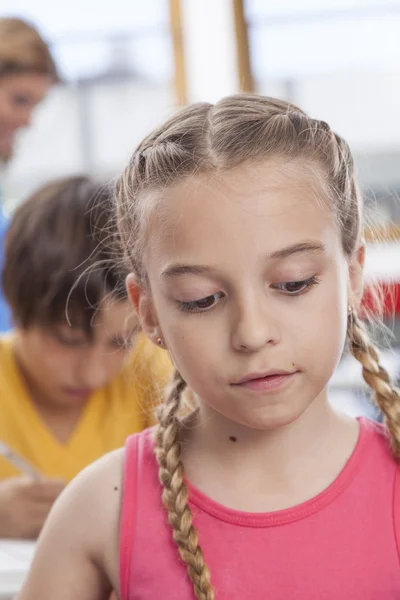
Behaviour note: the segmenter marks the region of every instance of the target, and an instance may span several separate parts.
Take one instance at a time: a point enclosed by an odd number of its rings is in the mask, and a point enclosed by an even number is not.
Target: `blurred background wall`
[[[257,91],[272,95],[277,95],[293,101],[314,115],[325,120],[348,140],[355,154],[363,186],[368,195],[380,199],[376,218],[400,220],[400,205],[396,200],[400,187],[400,124],[398,120],[398,109],[400,105],[400,1],[374,0],[280,0],[279,4],[259,0],[246,0],[253,71]]]

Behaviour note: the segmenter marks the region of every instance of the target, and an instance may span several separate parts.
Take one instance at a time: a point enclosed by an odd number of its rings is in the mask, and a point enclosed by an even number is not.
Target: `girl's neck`
[[[265,512],[287,508],[309,499],[319,493],[334,481],[352,453],[357,442],[359,431],[358,422],[335,411],[328,402],[326,389],[321,394],[300,417],[290,424],[270,430],[255,430],[233,422],[202,405],[195,423],[188,425],[183,433],[182,456],[186,475],[189,481],[210,497],[232,508],[257,512]]]

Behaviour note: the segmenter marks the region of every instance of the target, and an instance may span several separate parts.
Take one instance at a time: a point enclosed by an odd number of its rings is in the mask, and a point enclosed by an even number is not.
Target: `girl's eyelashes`
[[[197,300],[185,302],[181,301],[178,301],[178,305],[179,309],[184,312],[205,312],[213,308],[219,301],[224,295],[221,291]]]
[[[283,282],[271,285],[272,288],[277,290],[281,292],[286,295],[293,296],[297,296],[302,294],[306,292],[313,286],[319,283],[319,279],[315,275],[307,279],[295,281]]]
[[[213,294],[193,301],[177,301],[178,307],[180,311],[193,313],[206,312],[214,308],[225,295],[223,292],[217,292]],[[271,288],[278,291],[284,295],[289,296],[298,296],[307,292],[310,288],[319,283],[319,279],[315,276],[302,280],[283,282],[275,284],[271,284]]]

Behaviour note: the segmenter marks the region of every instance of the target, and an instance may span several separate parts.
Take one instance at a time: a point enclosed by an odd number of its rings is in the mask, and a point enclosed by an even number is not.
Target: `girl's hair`
[[[360,245],[362,217],[362,198],[356,181],[352,156],[347,143],[330,129],[327,123],[309,117],[296,106],[280,100],[247,94],[228,97],[215,104],[199,103],[183,109],[143,140],[134,153],[125,171],[117,183],[117,217],[125,257],[129,262],[129,266],[143,286],[148,285],[142,258],[146,239],[146,223],[155,205],[155,193],[195,174],[205,174],[224,171],[249,163],[260,162],[270,158],[295,161],[308,160],[318,164],[324,176],[321,182],[326,189],[325,200],[339,224],[344,255],[350,257]],[[163,500],[180,554],[186,564],[197,599],[210,600],[214,598],[209,572],[205,564],[188,504],[188,493],[184,479],[178,438],[181,397],[186,384],[177,371],[166,401],[159,411],[159,423],[156,438],[156,453],[159,465],[159,475],[163,488]],[[347,337],[350,350],[362,366],[364,379],[375,393],[376,403],[385,416],[394,453],[400,457],[400,407],[399,396],[384,368],[380,365],[377,352],[354,308],[348,319]]]
[[[25,21],[17,18],[0,18],[0,77],[7,75],[22,73],[36,73],[50,76],[54,82],[59,82],[59,77],[55,63],[53,59],[48,45],[35,28]]]

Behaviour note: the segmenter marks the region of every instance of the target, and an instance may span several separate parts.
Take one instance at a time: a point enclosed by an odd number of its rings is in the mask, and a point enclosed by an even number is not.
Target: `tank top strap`
[[[157,465],[154,453],[154,428],[151,428],[130,436],[126,440],[125,447],[120,524],[119,563],[120,590],[121,600],[129,600],[132,594],[133,566],[136,561],[134,556],[136,544],[141,542],[143,534],[142,527],[142,521],[146,523],[153,522],[161,504],[161,496]]]
[[[400,464],[396,471],[394,487],[393,502],[393,516],[395,535],[396,542],[398,555],[400,560]]]
[[[128,437],[125,444],[125,452],[123,472],[123,479],[122,500],[120,526],[120,553],[119,562],[120,586],[121,600],[128,600],[129,596],[130,569],[133,544],[133,535],[135,522],[137,511],[137,504],[138,458],[139,454],[138,449],[140,439],[139,435],[135,434]]]

